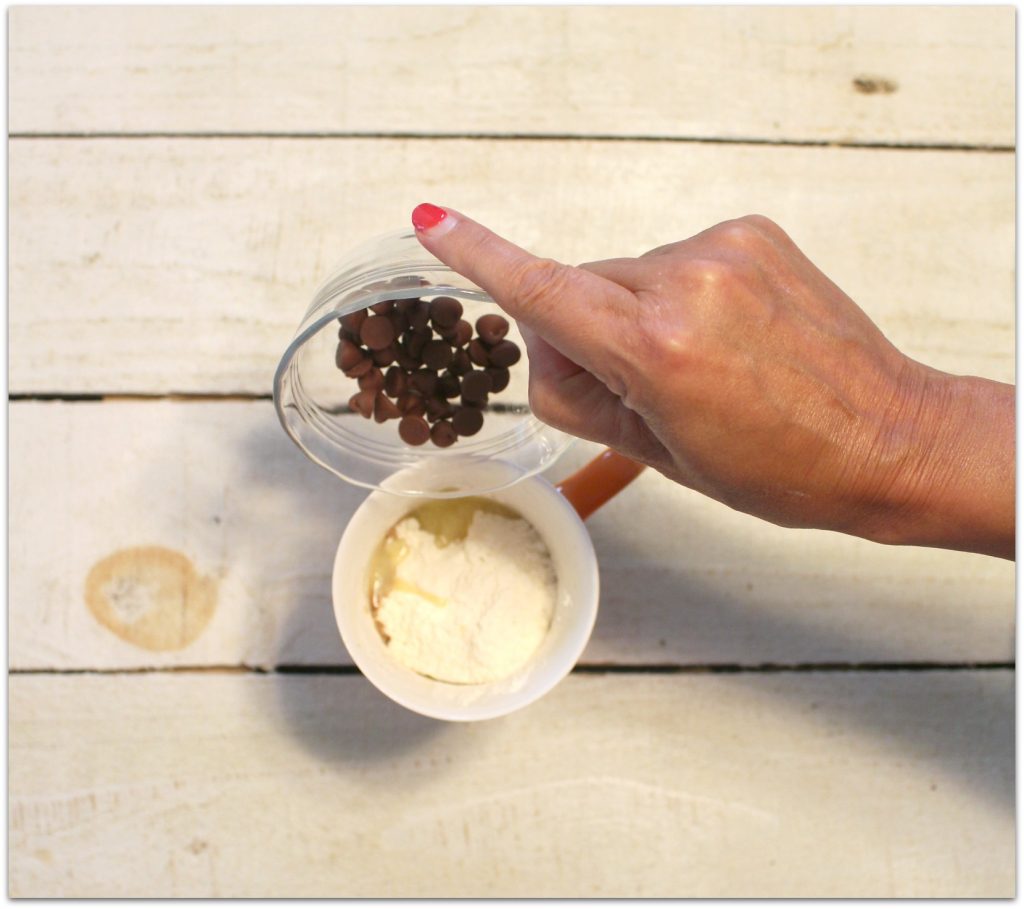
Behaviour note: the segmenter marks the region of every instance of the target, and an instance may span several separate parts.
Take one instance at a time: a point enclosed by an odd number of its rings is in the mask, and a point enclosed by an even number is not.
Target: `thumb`
[[[413,209],[412,222],[421,244],[443,262],[481,287],[511,316],[535,331],[581,365],[587,365],[601,355],[610,337],[615,337],[624,312],[636,298],[623,287],[588,271],[535,256],[452,209],[424,203]]]

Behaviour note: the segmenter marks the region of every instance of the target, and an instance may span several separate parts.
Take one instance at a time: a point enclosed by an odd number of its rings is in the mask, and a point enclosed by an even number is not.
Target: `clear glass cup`
[[[476,435],[460,439],[449,448],[407,445],[399,438],[396,420],[379,423],[351,411],[347,402],[358,389],[356,380],[345,377],[335,364],[340,317],[386,300],[448,296],[458,298],[471,325],[482,315],[501,311],[486,293],[425,250],[410,228],[371,240],[348,255],[317,290],[298,330],[283,356],[274,376],[274,402],[284,430],[311,459],[351,484],[403,495],[440,498],[482,494],[505,488],[548,468],[571,443],[573,438],[540,422],[530,412],[527,393],[528,363],[526,347],[513,321],[507,338],[520,346],[523,356],[510,369],[510,385],[490,398],[483,427]]]

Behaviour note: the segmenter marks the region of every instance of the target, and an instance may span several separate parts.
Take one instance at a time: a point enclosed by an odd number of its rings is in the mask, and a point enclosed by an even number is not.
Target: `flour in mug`
[[[477,684],[505,679],[521,668],[538,649],[550,626],[556,602],[557,579],[549,551],[535,528],[513,510],[485,498],[430,501],[393,526],[379,549],[372,567],[371,598],[375,620],[393,658],[416,672],[443,682]]]

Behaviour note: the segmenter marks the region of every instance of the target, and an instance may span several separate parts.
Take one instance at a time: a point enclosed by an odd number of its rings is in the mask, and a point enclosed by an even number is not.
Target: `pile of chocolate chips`
[[[489,396],[507,388],[510,367],[520,360],[520,348],[505,337],[509,329],[508,320],[494,313],[480,317],[473,326],[463,318],[463,307],[457,299],[441,296],[428,302],[420,299],[388,300],[342,317],[335,363],[345,376],[358,380],[359,390],[348,400],[351,410],[379,422],[397,418],[400,438],[409,445],[421,445],[429,440],[438,447],[448,447],[460,437],[475,435],[482,427]]]

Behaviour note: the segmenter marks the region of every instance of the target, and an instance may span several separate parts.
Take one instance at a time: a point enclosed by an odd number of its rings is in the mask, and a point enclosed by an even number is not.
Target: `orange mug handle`
[[[610,449],[606,450],[560,483],[556,487],[584,520],[624,488],[644,470],[645,466]]]

